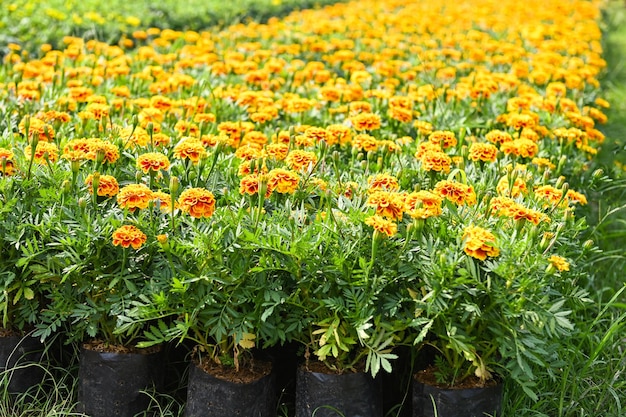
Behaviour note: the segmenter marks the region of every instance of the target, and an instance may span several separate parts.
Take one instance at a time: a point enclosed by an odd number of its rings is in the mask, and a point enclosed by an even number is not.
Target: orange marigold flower
[[[365,223],[370,226],[374,228],[375,232],[391,237],[397,233],[397,224],[394,222],[378,215],[374,215],[365,219]]]
[[[125,248],[131,246],[135,249],[139,249],[147,240],[147,236],[139,229],[135,226],[131,225],[124,225],[114,231],[112,237],[114,246],[121,246]]]
[[[188,213],[195,218],[210,217],[214,213],[216,200],[215,199],[213,193],[208,190],[201,188],[191,188],[182,192],[178,200],[178,206],[183,213]]]
[[[385,191],[375,191],[368,196],[367,204],[376,208],[376,214],[393,219],[402,219],[404,208],[404,200],[401,195],[393,192]]]
[[[235,155],[240,159],[248,161],[257,159],[261,157],[262,153],[261,149],[255,146],[249,145],[241,146],[236,150]]]
[[[98,196],[112,197],[118,194],[119,190],[119,185],[115,177],[108,175],[98,175],[98,187],[96,192]],[[94,192],[93,191],[93,184],[94,174],[89,174],[85,180],[85,184],[86,184],[90,193]]]
[[[450,131],[434,131],[428,135],[428,139],[430,143],[436,144],[444,148],[452,147],[457,145],[457,140],[454,133]]]
[[[374,176],[370,176],[367,181],[369,187],[368,192],[372,192],[380,190],[389,191],[398,191],[399,187],[398,179],[394,176],[385,173],[381,173]]]
[[[246,194],[253,195],[257,194],[261,188],[263,181],[267,180],[266,176],[261,174],[255,173],[247,175],[240,180],[240,184],[239,191],[241,195]],[[272,193],[268,186],[265,195],[267,198]]]
[[[301,150],[292,150],[286,157],[285,161],[289,167],[293,170],[298,171],[303,170],[307,170],[311,167],[315,166],[317,162],[317,156],[314,152]]]
[[[452,161],[448,155],[441,151],[435,151],[429,150],[424,153],[420,159],[421,160],[422,168],[426,171],[449,172]]]
[[[59,152],[58,148],[54,143],[44,142],[38,142],[33,156],[33,161],[40,164],[46,164],[46,157],[49,162],[53,163],[57,161],[59,157],[58,152]],[[24,148],[24,153],[26,157],[30,159],[32,152],[32,147],[29,145]]]
[[[476,226],[470,225],[464,229],[462,238],[464,242],[464,252],[470,256],[480,260],[485,260],[487,256],[491,257],[495,257],[499,255],[499,249],[495,246],[496,242],[495,236],[487,230]]]
[[[338,143],[343,145],[351,141],[351,131],[349,127],[345,125],[341,124],[333,124],[326,127],[327,134],[325,139],[328,145],[333,145]]]
[[[172,206],[171,208],[172,202],[171,195],[161,191],[153,192],[152,201],[157,203],[159,209],[163,212],[171,212]]]
[[[551,255],[548,260],[552,266],[559,270],[560,271],[569,271],[570,266],[567,260],[564,258],[560,256],[556,255]]]
[[[458,205],[472,205],[476,203],[476,197],[473,186],[448,180],[442,180],[437,183],[434,190],[436,194]]]
[[[441,152],[442,150],[441,146],[438,144],[430,142],[420,142],[417,147],[417,149],[415,153],[415,157],[416,159],[420,159],[428,152],[432,151],[437,152]]]
[[[381,120],[380,116],[373,113],[360,113],[350,118],[350,120],[355,130],[359,131],[368,130],[373,130],[381,128]]]
[[[417,129],[420,134],[424,135],[428,135],[433,132],[433,125],[429,122],[424,121],[420,120],[418,120],[413,123],[413,127]]]
[[[395,106],[389,108],[388,113],[389,117],[402,123],[406,123],[410,122],[413,118],[413,114],[412,110],[400,107]]]
[[[9,176],[14,174],[15,170],[15,165],[13,159],[14,155],[13,152],[5,148],[0,148],[0,173]]]
[[[190,137],[183,137],[179,142],[174,148],[173,152],[175,157],[179,159],[188,159],[195,164],[207,156],[207,152],[202,143],[199,139]]]
[[[566,197],[570,200],[575,203],[579,203],[582,205],[586,205],[587,201],[586,197],[582,194],[576,191],[572,190],[568,190],[566,194]]]
[[[475,142],[470,145],[468,158],[473,161],[494,162],[496,159],[498,150],[496,146],[490,143],[485,143]]]
[[[36,135],[40,141],[44,142],[48,142],[53,140],[55,136],[54,130],[52,126],[37,118],[33,117],[24,117],[20,122],[18,126],[19,132],[31,139]],[[28,130],[28,134],[26,134],[26,125],[29,124]]]
[[[494,130],[489,132],[485,135],[485,139],[492,143],[499,144],[506,142],[512,141],[513,139],[511,135],[507,132],[506,132],[499,130]]]
[[[555,187],[548,185],[543,185],[545,186],[540,186],[536,188],[534,192],[536,196],[547,201],[552,204],[558,204],[562,200],[563,196],[563,192]]]
[[[271,170],[268,174],[268,186],[269,190],[278,192],[279,193],[291,193],[295,192],[299,182],[299,175],[295,172],[280,168],[276,168]]]
[[[278,160],[283,160],[287,157],[289,150],[289,145],[281,143],[272,143],[265,146],[265,151],[268,157]]]
[[[153,152],[139,155],[137,159],[137,167],[145,173],[152,171],[157,172],[161,170],[168,170],[170,166],[170,162],[166,155],[159,153]]]
[[[138,126],[134,128],[131,126],[119,130],[118,135],[124,144],[124,148],[128,148],[143,147],[147,146],[150,140],[150,136],[146,130]]]
[[[533,141],[529,139],[520,138],[509,142],[505,142],[501,144],[500,149],[504,154],[512,154],[516,156],[530,158],[534,157],[538,151],[538,145]]]
[[[352,143],[353,146],[358,149],[367,152],[374,152],[378,149],[379,141],[374,137],[367,134],[358,134],[353,138]]]
[[[546,158],[542,158],[536,157],[532,159],[531,163],[539,167],[544,167],[552,170],[556,168],[556,165]]]
[[[527,220],[537,225],[542,221],[546,221],[550,219],[542,213],[524,206],[511,199],[511,198],[499,196],[492,199],[491,202],[491,207],[494,213],[499,216],[511,218],[515,220]]]
[[[118,205],[122,208],[126,208],[133,212],[136,208],[143,209],[148,207],[150,201],[153,200],[153,193],[145,184],[131,184],[120,189],[117,198]]]
[[[423,191],[414,192],[407,195],[404,200],[405,210],[412,218],[423,219],[440,215],[442,212],[442,198],[432,192],[423,190]]]
[[[522,177],[516,177],[513,181],[507,176],[503,176],[499,181],[496,188],[498,194],[514,198],[520,195],[525,195],[528,191],[527,187],[526,182]]]

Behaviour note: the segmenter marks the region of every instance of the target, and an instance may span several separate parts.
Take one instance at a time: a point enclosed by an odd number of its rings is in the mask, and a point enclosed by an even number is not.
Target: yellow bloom
[[[463,233],[464,249],[465,254],[480,260],[485,260],[487,256],[491,257],[495,257],[499,255],[499,249],[495,246],[496,242],[495,236],[487,230],[476,226],[470,225],[464,229]]]

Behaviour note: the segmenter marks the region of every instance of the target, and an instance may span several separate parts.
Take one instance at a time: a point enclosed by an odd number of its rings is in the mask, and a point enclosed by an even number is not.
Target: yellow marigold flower
[[[380,190],[387,191],[396,191],[400,188],[399,186],[398,179],[394,176],[385,173],[381,173],[374,176],[369,176],[367,181],[369,187],[368,192],[372,192]]]
[[[450,131],[434,131],[428,135],[428,139],[430,143],[436,144],[444,148],[453,147],[457,145],[457,141],[456,137],[454,133]]]
[[[569,265],[568,261],[564,258],[560,256],[556,255],[551,255],[548,260],[552,266],[559,270],[560,271],[569,271]]]
[[[407,195],[404,200],[405,210],[412,218],[423,219],[440,215],[442,212],[442,198],[432,192],[423,190],[423,191],[414,192]]]
[[[358,134],[353,138],[352,143],[353,146],[358,149],[367,152],[374,152],[378,149],[379,141],[374,137],[367,134]]]
[[[532,158],[537,154],[538,150],[538,146],[533,140],[520,138],[509,142],[505,142],[500,145],[500,150],[505,154],[512,154],[516,156],[528,158]]]
[[[604,108],[610,108],[610,103],[606,100],[602,98],[596,98],[594,102],[597,105]]]
[[[253,173],[243,177],[240,181],[240,185],[239,190],[240,194],[244,194],[253,195],[257,194],[261,188],[262,182],[267,180],[264,175],[261,175],[257,173]],[[268,186],[265,196],[269,198],[271,191]]]
[[[314,143],[317,143],[323,141],[327,142],[327,139],[328,133],[326,129],[321,127],[312,126],[312,127],[307,128],[304,133],[304,135],[314,140]]]
[[[215,208],[216,201],[212,192],[202,188],[191,188],[182,192],[178,199],[178,206],[183,213],[189,213],[192,217],[196,218],[209,217],[213,215]]]
[[[121,246],[127,248],[130,246],[137,250],[146,242],[147,236],[139,229],[135,226],[131,225],[124,225],[119,228],[112,233],[113,246]]]
[[[364,101],[353,101],[349,103],[349,113],[352,115],[356,115],[360,113],[371,113],[372,111],[372,107],[371,103]]]
[[[476,203],[476,196],[472,186],[448,180],[442,180],[437,183],[434,190],[436,194],[458,205],[472,205]]]
[[[348,126],[341,124],[334,124],[326,127],[326,137],[325,139],[328,145],[334,145],[338,143],[343,145],[351,141],[351,130]]]
[[[548,185],[543,185],[545,186],[540,186],[536,188],[534,192],[536,196],[547,201],[552,204],[556,204],[560,202],[563,196],[563,192],[561,190],[557,189],[552,186]]]
[[[413,127],[417,129],[420,134],[425,135],[429,135],[433,130],[433,126],[431,123],[424,121],[418,120],[413,123]]]
[[[163,212],[171,212],[172,208],[172,202],[171,195],[161,191],[153,192],[152,201],[156,202],[159,209]]]
[[[494,145],[489,143],[485,143],[475,142],[470,145],[468,158],[473,161],[494,162],[497,157],[498,148]]]
[[[151,171],[156,172],[162,170],[167,171],[170,166],[170,162],[166,155],[159,153],[153,152],[151,153],[146,153],[139,155],[136,162],[138,168],[142,170],[145,174]]]
[[[527,220],[537,225],[542,221],[546,221],[550,219],[542,213],[526,207],[507,197],[498,196],[492,199],[491,204],[492,211],[498,216],[507,217],[517,220]]]
[[[365,219],[365,223],[370,226],[374,228],[375,232],[386,235],[386,236],[390,237],[394,236],[397,232],[397,224],[394,222],[378,215],[374,215]]]
[[[486,139],[490,142],[497,144],[501,144],[505,142],[508,142],[513,140],[512,136],[507,132],[506,132],[499,130],[494,130],[489,132],[485,135],[485,139]]]
[[[386,191],[375,191],[368,196],[367,204],[376,208],[376,214],[385,217],[401,220],[404,212],[404,201],[402,196],[398,193]]]
[[[545,158],[542,158],[536,157],[531,160],[531,163],[539,167],[544,167],[549,169],[552,170],[556,168],[556,165],[552,163],[549,159]]]
[[[175,157],[179,159],[188,159],[195,164],[207,156],[207,152],[202,143],[199,139],[190,137],[183,137],[174,148],[173,152]]]
[[[215,123],[216,121],[216,115],[212,113],[198,113],[194,116],[193,121],[196,123]]]
[[[464,242],[464,251],[467,255],[480,260],[485,260],[487,256],[491,257],[495,257],[499,255],[499,250],[496,246],[496,238],[492,233],[485,229],[471,225],[464,229],[462,238]]]
[[[420,159],[422,168],[426,171],[446,172],[446,173],[450,171],[450,166],[452,162],[451,158],[446,154],[444,152],[440,151],[427,150]]]
[[[118,205],[122,208],[128,208],[132,213],[136,209],[144,209],[148,207],[150,201],[153,200],[153,193],[145,184],[131,184],[120,189],[117,198]]]
[[[350,118],[351,123],[355,130],[360,131],[368,130],[367,131],[379,129],[381,126],[381,120],[380,116],[373,113],[360,113]]]
[[[253,130],[246,133],[243,137],[241,141],[240,146],[245,145],[250,145],[255,146],[260,148],[264,146],[268,141],[268,137],[262,132]]]
[[[303,170],[307,170],[311,167],[315,166],[318,160],[317,156],[314,152],[301,150],[292,150],[287,156],[285,160],[290,169],[297,171]]]
[[[14,156],[13,152],[5,148],[0,148],[0,173],[9,176],[13,175],[15,171],[15,165],[13,160]]]
[[[289,150],[289,145],[281,143],[270,143],[265,148],[265,152],[268,157],[278,160],[283,160],[287,157]]]
[[[528,191],[527,187],[526,182],[523,178],[517,177],[511,182],[508,176],[503,176],[499,181],[496,187],[498,194],[514,198],[520,195],[525,195]]]
[[[441,152],[442,150],[441,146],[438,144],[430,142],[420,142],[417,146],[417,150],[414,156],[415,156],[416,159],[420,159],[428,152]]]
[[[46,164],[46,159],[52,163],[58,161],[59,155],[58,156],[59,151],[57,146],[53,143],[45,142],[38,142],[33,157],[33,161],[39,164]],[[29,145],[24,148],[24,153],[26,157],[30,159],[32,152],[32,147]]]
[[[98,175],[98,187],[96,191],[97,195],[107,197],[112,197],[118,194],[119,190],[119,185],[115,177],[108,175]],[[94,174],[89,174],[85,180],[85,184],[86,184],[90,193],[94,192],[93,191],[93,185]]]
[[[295,192],[299,182],[299,175],[295,172],[280,168],[276,168],[269,171],[268,176],[268,184],[269,190],[278,192],[279,193],[291,193]]]
[[[20,122],[18,126],[19,132],[31,139],[36,135],[40,142],[49,142],[53,140],[55,136],[55,132],[52,126],[37,118],[33,117],[24,117]],[[28,135],[26,129],[26,124],[29,124],[28,129]]]
[[[234,155],[241,159],[248,161],[257,159],[262,156],[262,151],[258,147],[250,145],[246,145],[244,146],[240,146],[236,151]]]
[[[147,146],[150,140],[149,134],[142,127],[136,126],[133,131],[133,127],[129,127],[123,128],[119,130],[118,135],[124,144],[125,149],[126,148],[143,147]]]
[[[406,123],[410,122],[413,118],[413,110],[404,108],[396,106],[389,107],[388,113],[389,117],[402,123]]]
[[[568,190],[566,194],[566,197],[570,200],[575,203],[579,203],[582,205],[586,205],[587,201],[586,197],[582,194],[576,191],[572,190]]]

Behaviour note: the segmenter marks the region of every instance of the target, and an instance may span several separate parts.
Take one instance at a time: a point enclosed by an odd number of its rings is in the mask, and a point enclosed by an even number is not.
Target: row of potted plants
[[[504,8],[479,0],[471,12],[437,2],[422,4],[401,1],[369,2],[366,15],[349,3],[296,13],[280,21],[234,26],[223,32],[150,31],[137,37],[146,44],[134,50],[68,37],[66,47],[27,61],[12,53],[5,58],[2,133],[0,141],[0,267],[3,328],[6,333],[31,331],[43,341],[57,333],[92,350],[135,351],[174,341],[193,341],[197,346],[194,362],[202,368],[227,367],[239,375],[251,366],[253,349],[298,342],[306,367],[319,360],[330,372],[391,372],[399,345],[434,349],[437,359],[416,377],[441,386],[485,386],[509,377],[533,397],[533,367],[558,368],[560,361],[554,342],[576,330],[570,314],[588,300],[578,284],[586,256],[593,250],[593,243],[580,241],[586,222],[576,217],[576,207],[587,203],[581,189],[600,177],[584,170],[604,138],[595,125],[604,121],[605,100],[597,96],[597,78],[603,69],[597,24],[600,3],[585,1],[555,5],[542,5],[540,14],[509,1]],[[526,19],[509,20],[511,13],[522,13]]]

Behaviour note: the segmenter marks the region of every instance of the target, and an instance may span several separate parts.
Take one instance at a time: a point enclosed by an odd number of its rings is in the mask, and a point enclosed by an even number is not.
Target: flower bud
[[[546,268],[545,272],[547,273],[545,274],[551,275],[555,273],[556,271],[556,269],[553,264],[550,263]]]
[[[602,169],[596,169],[592,174],[592,178],[594,179],[598,179],[602,177],[604,173]]]
[[[170,180],[169,189],[170,187],[170,193],[172,196],[173,199],[178,190],[180,185],[180,182],[177,176],[172,176]]]
[[[67,180],[63,181],[63,182],[61,187],[64,193],[69,193],[71,190],[71,181]]]
[[[85,198],[81,197],[78,201],[78,206],[82,209],[86,208],[87,204],[87,200]]]
[[[592,248],[594,245],[594,241],[590,239],[584,242],[582,246],[584,250],[588,250]]]

